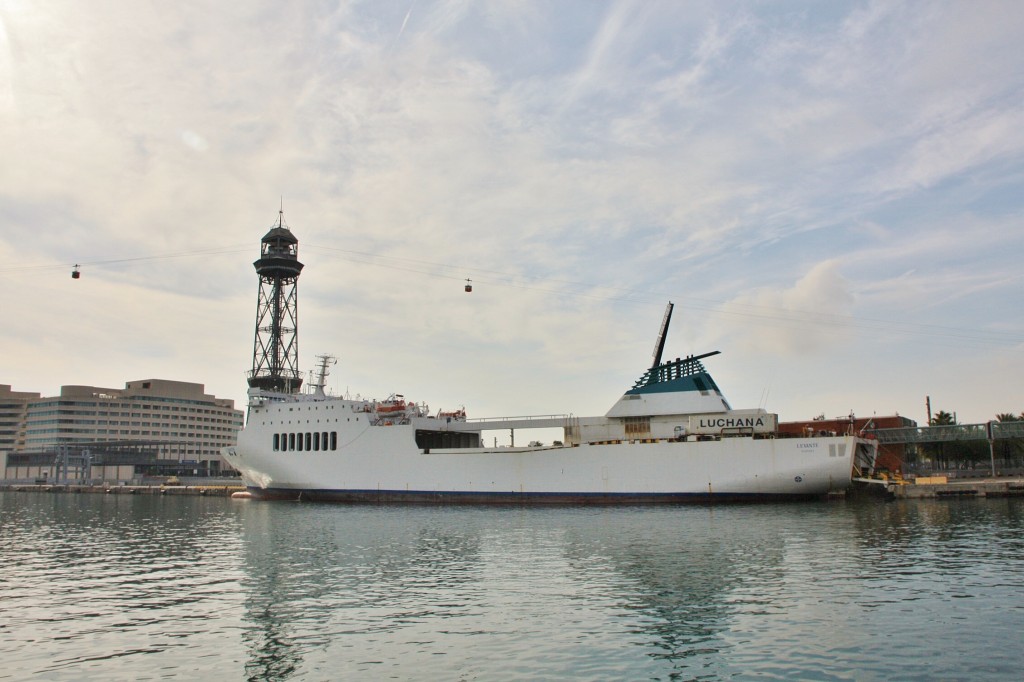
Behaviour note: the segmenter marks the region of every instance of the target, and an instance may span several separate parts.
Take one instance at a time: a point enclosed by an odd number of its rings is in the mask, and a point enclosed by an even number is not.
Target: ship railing
[[[464,420],[468,423],[480,424],[495,423],[499,423],[513,421],[535,421],[559,419],[568,419],[570,415],[566,414],[550,414],[546,415],[532,415],[499,417],[475,418],[468,418]]]
[[[294,398],[296,394],[293,394],[257,388],[251,388],[247,393],[250,399],[258,399],[281,401],[288,400]]]

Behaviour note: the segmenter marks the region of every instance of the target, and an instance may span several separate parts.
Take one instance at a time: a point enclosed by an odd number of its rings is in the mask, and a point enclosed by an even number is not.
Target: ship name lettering
[[[700,419],[700,428],[724,428],[747,427],[757,427],[764,426],[765,422],[763,417],[749,417],[745,418],[728,418]]]

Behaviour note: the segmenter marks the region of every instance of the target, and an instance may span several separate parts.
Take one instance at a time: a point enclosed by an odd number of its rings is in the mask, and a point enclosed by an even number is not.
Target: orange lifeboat
[[[405,412],[407,405],[403,397],[399,395],[390,397],[377,405],[376,410],[377,414],[391,415]]]
[[[452,411],[440,411],[438,414],[438,419],[442,419],[456,421],[465,421],[466,417],[466,412],[464,408]]]

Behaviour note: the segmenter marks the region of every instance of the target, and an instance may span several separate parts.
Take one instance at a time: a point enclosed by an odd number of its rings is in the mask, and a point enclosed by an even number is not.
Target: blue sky
[[[1024,254],[1024,4],[1017,2],[321,2],[0,2],[0,280],[5,292],[0,383],[53,395],[63,383],[121,387],[125,381],[155,377],[200,382],[216,395],[242,401],[252,358],[257,282],[252,263],[281,203],[306,267],[299,282],[300,366],[311,369],[319,352],[341,358],[328,383],[334,391],[381,398],[394,391],[447,410],[464,404],[471,416],[604,412],[648,365],[665,303],[677,303],[667,356],[722,350],[706,364],[735,408],[764,406],[784,419],[897,413],[925,422],[924,397],[969,423],[1024,410],[1024,312],[1021,259]],[[82,279],[68,277],[74,263],[82,264]]]

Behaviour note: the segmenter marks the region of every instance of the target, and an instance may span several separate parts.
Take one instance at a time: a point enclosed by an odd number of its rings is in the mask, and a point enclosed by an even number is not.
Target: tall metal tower
[[[298,241],[284,222],[282,208],[279,212],[279,221],[261,240],[261,257],[253,263],[259,277],[259,288],[253,361],[247,384],[252,388],[288,393],[297,393],[303,383],[298,367],[297,303],[297,281],[304,264],[298,261]]]

